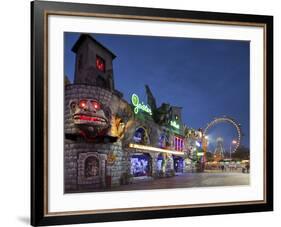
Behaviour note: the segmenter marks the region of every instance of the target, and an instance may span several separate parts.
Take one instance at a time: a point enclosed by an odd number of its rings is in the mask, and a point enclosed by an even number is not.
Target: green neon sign
[[[131,97],[131,101],[134,107],[135,107],[134,109],[134,113],[137,114],[138,114],[139,110],[139,109],[143,111],[148,113],[148,114],[152,115],[152,112],[149,106],[144,104],[143,102],[140,103],[138,95],[134,94]]]
[[[180,129],[180,125],[175,121],[170,121],[170,125],[177,129]]]

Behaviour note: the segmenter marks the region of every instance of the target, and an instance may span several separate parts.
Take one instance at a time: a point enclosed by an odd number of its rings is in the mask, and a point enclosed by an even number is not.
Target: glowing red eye
[[[87,106],[87,101],[85,100],[81,100],[79,103],[79,107],[83,109]]]
[[[92,104],[95,109],[98,110],[100,109],[100,105],[97,101],[93,101]]]

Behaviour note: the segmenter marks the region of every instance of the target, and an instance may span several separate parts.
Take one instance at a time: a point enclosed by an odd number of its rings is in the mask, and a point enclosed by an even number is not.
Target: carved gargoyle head
[[[111,112],[109,108],[101,104],[98,100],[86,99],[82,99],[78,100],[71,100],[70,103],[70,109],[74,123],[80,130],[82,134],[86,135],[85,136],[93,138],[93,137],[98,136],[104,135],[110,127],[111,116]]]

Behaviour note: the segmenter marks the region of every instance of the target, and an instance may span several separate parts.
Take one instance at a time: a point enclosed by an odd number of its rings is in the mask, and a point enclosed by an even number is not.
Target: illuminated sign
[[[139,109],[143,111],[148,113],[148,114],[152,115],[152,112],[149,106],[144,104],[142,101],[140,104],[139,99],[139,97],[135,94],[134,93],[131,97],[131,101],[135,108],[134,107],[134,112],[136,115],[139,111]]]
[[[170,125],[177,129],[181,128],[180,127],[180,125],[175,121],[170,121]]]

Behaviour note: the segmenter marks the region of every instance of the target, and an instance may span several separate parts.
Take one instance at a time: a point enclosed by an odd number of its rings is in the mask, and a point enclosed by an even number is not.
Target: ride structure
[[[239,146],[240,146],[243,133],[242,135],[242,133],[241,124],[237,122],[234,118],[227,116],[221,116],[223,117],[218,117],[214,118],[214,120],[207,124],[206,128],[203,130],[203,134],[205,137],[205,139],[208,135],[209,129],[218,124],[223,123],[231,124],[235,128],[237,135],[235,139],[235,143],[233,143],[233,148],[231,152],[234,153],[235,153]]]

